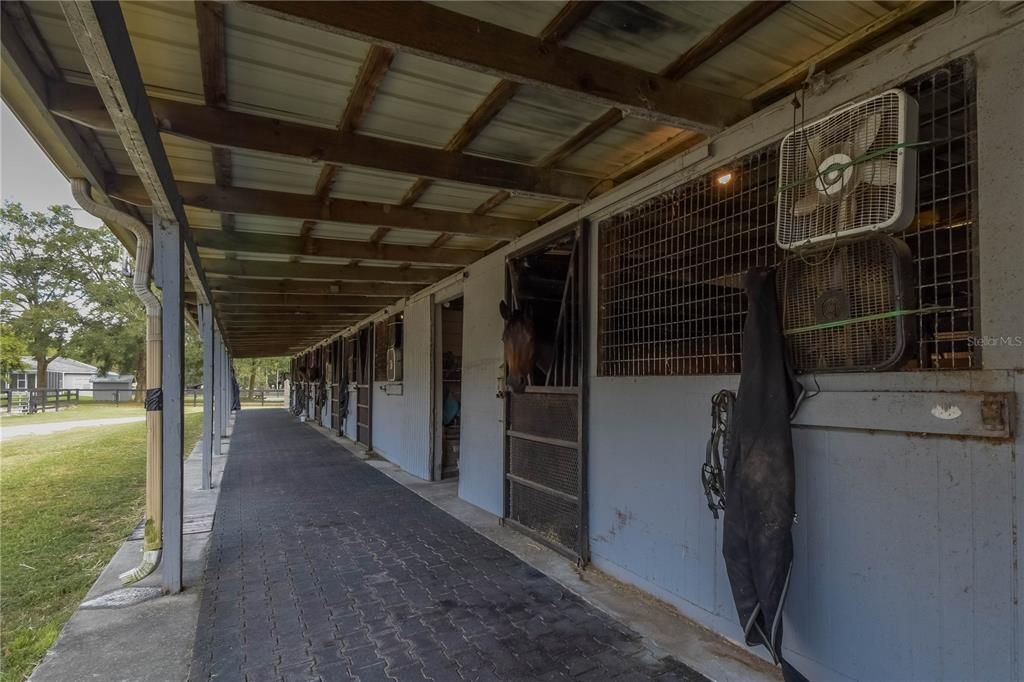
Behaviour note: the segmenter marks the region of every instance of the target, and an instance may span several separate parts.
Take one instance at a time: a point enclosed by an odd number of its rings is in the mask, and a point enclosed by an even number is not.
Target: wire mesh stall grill
[[[773,143],[712,173],[695,179],[603,221],[598,228],[598,375],[612,376],[724,374],[740,371],[740,350],[746,304],[742,276],[750,267],[780,264],[786,254],[775,246],[776,201],[778,188],[778,143]],[[897,369],[963,369],[981,366],[979,348],[972,344],[977,313],[976,128],[974,76],[970,61],[958,60],[899,86],[917,101],[919,138],[915,217],[908,229],[895,235],[906,242],[912,254],[913,292],[908,298],[925,311],[905,315],[916,347]]]
[[[973,62],[962,58],[902,86],[919,104],[919,139],[927,143],[918,152],[917,214],[915,220],[902,236],[913,252],[917,300],[920,307],[934,307],[942,311],[918,314],[915,321],[917,342],[916,363],[919,368],[944,369],[967,369],[981,366],[980,347],[972,343],[976,333],[978,272],[977,259],[977,138],[976,91]]]
[[[603,222],[599,231],[598,371],[601,376],[716,374],[739,371],[740,343],[746,305],[742,286],[743,274],[752,267],[775,265],[777,253],[773,238],[776,181],[778,164],[776,144],[736,161],[730,168],[698,178]]]

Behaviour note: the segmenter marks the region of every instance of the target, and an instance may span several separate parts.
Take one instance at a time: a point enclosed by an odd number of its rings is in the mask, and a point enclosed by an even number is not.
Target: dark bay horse
[[[513,392],[521,394],[529,383],[535,383],[542,379],[541,375],[550,369],[554,355],[553,341],[545,333],[544,325],[538,325],[530,309],[511,309],[503,299],[499,305],[499,311],[505,322],[502,338],[503,342],[508,385]]]

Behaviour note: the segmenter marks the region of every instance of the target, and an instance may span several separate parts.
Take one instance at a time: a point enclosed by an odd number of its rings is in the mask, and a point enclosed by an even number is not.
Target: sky
[[[10,200],[20,202],[25,209],[45,211],[49,206],[56,204],[66,204],[71,206],[77,224],[90,227],[100,226],[101,222],[81,209],[73,199],[68,182],[52,163],[4,103],[0,120],[0,192],[4,201]]]

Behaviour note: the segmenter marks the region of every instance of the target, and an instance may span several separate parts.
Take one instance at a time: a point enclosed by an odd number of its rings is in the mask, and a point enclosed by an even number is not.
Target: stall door
[[[371,344],[372,335],[370,328],[363,328],[357,335],[356,359],[357,371],[357,402],[357,441],[367,447],[371,447],[371,418],[373,358]]]
[[[539,363],[523,393],[505,391],[506,403],[504,522],[583,564],[589,559],[585,480],[585,338],[586,245],[584,225],[579,224],[571,232],[523,255],[508,259],[508,294],[515,308],[529,309],[538,328],[546,326],[548,344],[541,355],[547,362]]]

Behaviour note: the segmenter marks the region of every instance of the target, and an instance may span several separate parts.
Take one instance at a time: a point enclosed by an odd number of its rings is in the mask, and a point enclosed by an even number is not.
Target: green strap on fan
[[[921,146],[931,144],[930,140],[910,143],[899,143],[887,146],[869,153],[845,163],[836,163],[823,170],[817,172],[804,178],[794,181],[777,189],[777,194],[805,184],[814,180],[827,172],[835,170],[842,171],[849,167],[865,163],[869,161],[899,149]]]
[[[840,327],[858,323],[881,320],[915,314],[943,312],[955,310],[951,305],[942,307],[928,307],[909,310],[897,310],[854,318],[812,325],[785,330],[783,334],[787,336]]]

